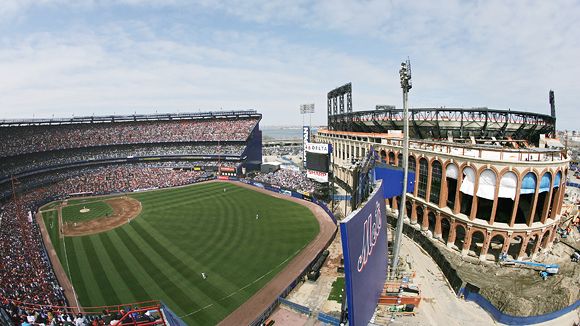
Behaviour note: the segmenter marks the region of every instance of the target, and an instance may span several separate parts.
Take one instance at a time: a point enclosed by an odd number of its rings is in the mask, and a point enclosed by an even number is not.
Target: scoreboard
[[[307,177],[319,182],[324,183],[328,182],[328,175],[330,163],[331,144],[310,143],[306,143],[305,148],[306,161]]]

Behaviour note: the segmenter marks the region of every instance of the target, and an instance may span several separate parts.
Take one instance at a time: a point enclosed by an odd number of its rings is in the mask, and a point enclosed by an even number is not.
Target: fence
[[[333,316],[320,312],[318,315],[318,320],[324,323],[329,324],[335,326],[339,326],[340,324],[340,320],[337,318]]]
[[[490,314],[497,321],[507,325],[527,325],[541,323],[560,317],[580,307],[580,300],[578,300],[573,304],[563,309],[546,314],[535,316],[522,317],[509,315],[502,312],[498,309],[490,302],[479,293],[479,288],[468,283],[463,292],[465,300],[472,301],[476,303]]]
[[[312,312],[311,312],[310,308],[301,305],[290,301],[284,298],[280,297],[278,299],[279,303],[287,306],[292,309],[297,311],[300,313],[310,316]]]

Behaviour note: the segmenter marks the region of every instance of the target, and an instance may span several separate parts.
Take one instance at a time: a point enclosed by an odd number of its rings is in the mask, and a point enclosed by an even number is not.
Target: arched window
[[[439,202],[441,186],[442,174],[442,166],[440,162],[436,160],[435,160],[432,165],[431,184],[430,196],[429,201],[435,204],[438,204]]]
[[[454,209],[455,205],[455,197],[457,189],[457,185],[458,171],[457,165],[451,163],[446,166],[446,170],[447,192],[447,198],[446,203],[448,208]]]
[[[496,180],[496,176],[494,172],[490,169],[486,169],[480,174],[477,193],[477,197],[484,198],[490,200],[494,200],[495,196]]]
[[[403,155],[399,153],[397,157],[398,157],[398,167],[402,167],[403,161]]]
[[[415,172],[416,168],[416,164],[415,157],[410,155],[408,158],[408,167],[409,171]]]
[[[425,199],[426,199],[427,182],[428,172],[428,163],[427,159],[423,158],[421,158],[419,163],[420,165],[419,169],[418,188],[418,197]]]

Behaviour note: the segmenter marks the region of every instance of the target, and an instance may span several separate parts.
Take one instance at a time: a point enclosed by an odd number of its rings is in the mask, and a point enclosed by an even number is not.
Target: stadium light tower
[[[405,207],[407,189],[408,169],[408,158],[409,136],[408,109],[408,95],[409,91],[412,87],[411,78],[411,66],[408,58],[406,61],[401,63],[401,67],[399,71],[400,75],[400,80],[403,93],[403,165],[404,172],[403,179],[403,186],[401,200],[399,208],[393,253],[393,262],[390,275],[392,277],[396,277],[398,267],[401,242],[402,238],[403,222],[405,211]]]

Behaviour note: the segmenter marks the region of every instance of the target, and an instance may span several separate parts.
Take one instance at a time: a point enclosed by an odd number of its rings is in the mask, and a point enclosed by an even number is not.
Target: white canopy
[[[497,179],[495,173],[489,169],[485,169],[481,174],[479,178],[478,190],[477,191],[477,196],[483,198],[490,200],[494,200],[495,195],[496,179]]]
[[[463,171],[463,180],[460,189],[460,191],[468,195],[474,196],[474,193],[475,173],[472,167],[466,167]]]
[[[446,169],[446,176],[447,178],[458,179],[458,169],[456,165],[454,164],[449,164]]]
[[[513,172],[508,172],[503,175],[501,179],[499,188],[498,197],[505,198],[510,198],[515,201],[515,197],[517,185],[517,177],[515,173]]]

